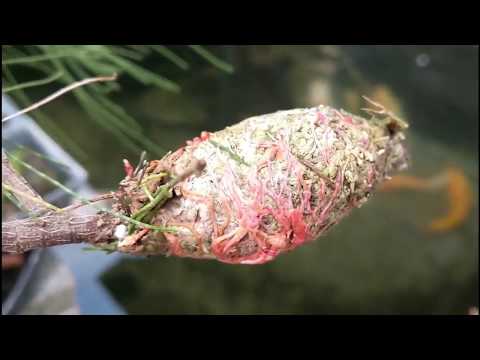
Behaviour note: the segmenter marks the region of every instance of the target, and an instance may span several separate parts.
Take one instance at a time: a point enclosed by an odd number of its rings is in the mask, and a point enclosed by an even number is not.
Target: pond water
[[[411,124],[408,133],[412,164],[407,174],[423,177],[439,174],[448,167],[454,167],[465,177],[473,192],[473,207],[458,227],[437,233],[426,232],[425,225],[449,210],[447,189],[430,192],[402,190],[377,194],[361,209],[356,210],[327,235],[312,243],[263,266],[233,266],[214,262],[162,257],[141,259],[125,257],[102,275],[102,280],[112,296],[131,314],[294,314],[370,313],[461,314],[478,304],[478,46],[315,46],[239,46],[209,47],[212,51],[236,67],[233,75],[219,71],[181,48],[176,49],[190,62],[191,69],[185,73],[159,58],[148,59],[147,65],[150,70],[166,76],[180,84],[183,92],[177,94],[141,85],[126,78],[121,79],[122,91],[111,96],[143,126],[150,139],[165,149],[173,149],[204,130],[215,131],[250,116],[286,109],[327,104],[358,113],[363,105],[360,95],[368,95],[400,113]],[[139,155],[129,151],[108,133],[95,127],[68,97],[49,105],[46,112],[58,121],[58,125],[72,134],[87,156],[81,163],[89,171],[91,184],[98,189],[112,189],[123,175],[122,159],[126,157],[136,162]]]

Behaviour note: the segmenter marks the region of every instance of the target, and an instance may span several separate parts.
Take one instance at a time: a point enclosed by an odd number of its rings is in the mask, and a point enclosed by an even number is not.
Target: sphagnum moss
[[[392,172],[406,168],[407,162],[403,131],[408,125],[384,109],[369,112],[373,116],[370,120],[326,106],[320,106],[315,108],[289,110],[249,118],[237,124],[215,133],[202,132],[201,136],[187,142],[183,147],[159,160],[149,161],[139,183],[140,173],[129,173],[117,191],[115,209],[130,217],[142,213],[142,221],[159,226],[177,228],[176,233],[164,233],[143,228],[130,227],[129,233],[118,241],[117,250],[133,254],[150,255],[162,254],[203,259],[216,259],[222,262],[237,264],[261,264],[272,260],[278,255],[318,238],[336,224],[355,207],[360,207],[368,198],[377,185],[387,179]],[[196,174],[190,174],[173,184],[171,180],[200,160],[203,165]],[[165,194],[155,207],[151,206],[152,198],[160,193]]]

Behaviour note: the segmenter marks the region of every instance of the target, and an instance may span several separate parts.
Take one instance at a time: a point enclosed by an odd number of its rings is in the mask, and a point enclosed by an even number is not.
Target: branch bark
[[[26,179],[13,169],[5,153],[2,148],[2,183],[16,190],[14,195],[24,209],[34,216],[30,218],[10,221],[2,223],[2,253],[20,253],[39,248],[83,242],[93,244],[107,241],[113,238],[114,228],[120,223],[119,219],[108,213],[92,215],[79,215],[74,210],[79,206],[71,206],[58,212],[52,211],[44,200],[29,184]],[[105,198],[112,197],[108,193]]]
[[[44,201],[40,195],[32,188],[24,177],[16,172],[12,167],[3,149],[2,150],[2,184],[5,184],[18,191],[14,195],[25,209],[30,213],[36,215],[40,214],[49,210],[47,206],[41,205]],[[24,194],[27,196],[22,196],[18,194]]]
[[[63,213],[50,213],[40,217],[17,220],[2,223],[2,252],[7,253],[20,253],[39,248],[77,243],[83,242],[93,244],[102,242],[106,242],[113,238],[114,229],[119,222],[119,219],[107,213],[92,215],[80,215],[70,212]]]
[[[33,216],[29,218],[2,223],[2,253],[20,253],[39,248],[78,243],[89,243],[93,245],[100,243],[107,243],[114,238],[115,229],[122,221],[119,217],[109,212],[102,212],[95,215],[83,215],[75,212],[82,204],[73,205],[57,211],[51,211],[51,205],[44,201],[38,193],[32,189],[26,180],[12,168],[6,155],[2,149],[2,182],[15,190],[15,195],[21,205],[31,212]],[[191,175],[199,173],[206,165],[205,161],[195,159],[191,165],[165,185],[165,189],[171,190],[174,186],[183,181]],[[114,197],[114,194],[103,194],[92,201],[98,201]],[[166,197],[159,197],[160,201]]]

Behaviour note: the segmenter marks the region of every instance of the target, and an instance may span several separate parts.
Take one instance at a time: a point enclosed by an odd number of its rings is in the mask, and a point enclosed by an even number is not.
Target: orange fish
[[[469,214],[473,204],[473,194],[469,183],[463,172],[459,168],[449,167],[446,171],[429,179],[424,179],[413,176],[405,175],[399,175],[384,183],[380,187],[380,191],[392,191],[401,189],[427,191],[441,189],[446,187],[449,204],[448,210],[446,214],[433,220],[427,225],[427,229],[432,232],[444,232],[454,229],[463,224]]]

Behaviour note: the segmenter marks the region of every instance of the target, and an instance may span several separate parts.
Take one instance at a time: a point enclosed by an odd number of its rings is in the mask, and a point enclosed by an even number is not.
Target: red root
[[[228,200],[227,202],[226,200],[222,202],[222,205],[225,210],[226,215],[226,219],[223,225],[222,224],[218,230],[219,235],[223,235],[226,229],[230,224],[232,213],[230,206],[228,204]]]
[[[224,224],[218,224],[215,206],[213,197],[201,195],[186,189],[186,182],[180,187],[183,198],[204,204],[207,208],[213,231],[212,235],[211,251],[219,261],[232,264],[261,264],[272,260],[282,252],[289,251],[312,239],[305,216],[317,216],[322,224],[329,217],[332,205],[338,196],[343,186],[343,170],[339,170],[332,194],[328,199],[324,199],[325,187],[324,181],[320,179],[319,200],[323,202],[314,213],[311,207],[312,188],[304,179],[305,166],[292,155],[285,141],[274,143],[263,143],[259,146],[266,149],[265,159],[247,175],[246,183],[243,189],[248,191],[250,200],[245,200],[240,186],[237,181],[234,170],[228,165],[222,183],[226,197],[219,203],[225,214]],[[179,223],[169,222],[169,226],[179,226],[187,228],[191,231],[198,247],[197,255],[203,255],[203,245],[205,241],[195,229],[195,223]],[[165,238],[169,241],[172,255],[185,256],[186,252],[179,242],[179,235],[165,234]],[[285,176],[281,178],[274,177],[274,166],[286,166]],[[301,198],[293,200],[290,179],[296,179],[295,193],[301,194]],[[236,229],[224,235],[233,217],[238,223]],[[200,138],[193,139],[189,145],[193,145],[208,138],[208,133],[202,133]],[[265,224],[267,217],[274,222],[275,230],[268,229]],[[259,173],[266,168],[267,173],[263,176]]]
[[[322,125],[327,123],[328,120],[326,116],[324,115],[319,111],[317,111],[317,116],[315,121],[314,124],[318,126]]]
[[[184,256],[183,251],[179,243],[179,238],[173,234],[171,233],[164,233],[165,238],[166,238],[170,245],[169,247],[170,249],[170,254],[176,256],[180,256],[180,257]]]
[[[194,237],[196,241],[197,247],[197,251],[198,255],[202,255],[204,253],[203,248],[203,240],[200,234],[196,231],[194,223],[186,224],[188,223],[182,223],[170,222],[172,223],[168,223],[168,226],[178,227],[182,227],[186,228],[191,232]],[[167,239],[170,243],[176,251],[175,255],[180,255],[179,253],[183,254],[183,250],[179,241],[178,237],[174,236],[170,237],[166,237]]]
[[[202,195],[198,194],[188,191],[185,187],[185,183],[184,183],[181,188],[182,195],[183,197],[193,199],[205,204],[207,206],[210,218],[212,222],[213,226],[213,232],[215,237],[218,236],[218,227],[216,219],[216,213],[214,207],[214,203],[212,198],[208,198]]]
[[[210,133],[206,131],[202,131],[200,135],[200,137],[196,137],[191,140],[187,140],[186,143],[187,146],[196,146],[200,144],[200,143],[209,139],[211,134],[212,133]]]
[[[133,167],[127,159],[123,159],[124,169],[126,176],[131,178],[133,175],[134,169]]]
[[[202,258],[215,258],[220,261],[233,264],[261,264],[272,260],[280,254],[291,250],[325,233],[353,208],[365,202],[374,186],[386,178],[388,170],[399,170],[407,164],[403,143],[404,137],[400,130],[387,128],[385,124],[375,122],[325,106],[315,108],[284,111],[249,118],[237,124],[215,133],[203,131],[175,152],[149,164],[147,170],[136,176],[149,176],[154,182],[146,185],[156,187],[171,178],[175,187],[172,198],[156,215],[154,224],[177,226],[181,228],[175,233],[165,233],[165,238],[147,237],[145,251],[163,253],[167,251],[176,256]],[[133,175],[133,168],[125,159],[124,163],[127,179],[121,186],[122,194],[130,195],[131,202],[121,201],[121,208],[129,214],[144,206],[146,197],[136,180],[128,177]],[[184,172],[196,161],[202,161],[204,166],[196,173]],[[213,136],[218,138],[222,146],[208,140]],[[150,246],[157,240],[162,243],[160,247]],[[165,172],[165,177],[150,174]]]
[[[220,261],[231,263],[252,264],[261,264],[272,260],[281,252],[291,250],[311,238],[303,214],[311,212],[310,201],[311,189],[303,180],[303,166],[292,155],[284,142],[274,145],[273,143],[267,151],[266,160],[259,165],[256,170],[250,173],[247,186],[253,199],[248,203],[242,199],[240,188],[235,183],[232,170],[225,176],[223,185],[235,208],[235,216],[239,222],[239,227],[234,231],[222,236],[214,238],[212,244],[212,251]],[[273,180],[269,175],[265,181],[260,178],[259,171],[267,165],[271,174],[272,159],[280,157],[286,160],[288,175],[277,184],[272,184]],[[293,174],[298,180],[297,187],[303,187],[303,197],[297,207],[293,206],[292,193],[288,180]],[[257,251],[252,254],[238,256],[234,248],[242,241],[254,241]],[[268,215],[272,216],[280,228],[275,234],[269,234],[261,230],[263,220]],[[267,204],[267,198],[273,202],[273,208]],[[262,143],[262,147],[267,145]]]
[[[344,116],[343,119],[345,124],[346,122],[349,125],[353,125],[353,121],[352,117],[348,116]]]

